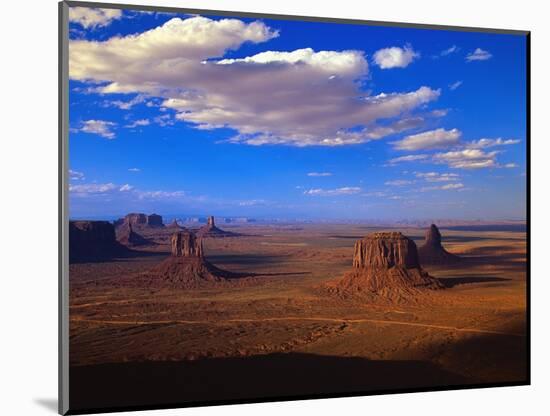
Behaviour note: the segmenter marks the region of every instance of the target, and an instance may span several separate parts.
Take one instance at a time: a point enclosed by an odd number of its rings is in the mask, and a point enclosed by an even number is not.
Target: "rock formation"
[[[418,290],[427,288],[434,289],[443,287],[439,281],[423,271],[419,263],[416,245],[412,240],[398,232],[377,232],[355,242],[353,261],[353,269],[344,275],[342,279],[330,285],[339,292],[384,295],[391,297],[409,294]]]
[[[126,224],[130,224],[136,228],[144,228],[148,227],[157,228],[164,227],[162,216],[155,214],[148,215],[141,213],[131,213],[122,218],[119,219],[114,222],[115,227],[122,226]]]
[[[452,254],[445,250],[441,243],[442,239],[441,234],[438,228],[435,224],[432,224],[426,233],[424,243],[418,250],[421,265],[445,265],[457,263],[461,260],[458,256]]]
[[[173,221],[165,227],[168,228],[176,230],[181,230],[185,229],[185,228],[179,225],[176,219],[173,219]]]
[[[151,241],[145,238],[133,230],[133,225],[129,222],[123,224],[116,229],[117,241],[126,246],[138,246],[151,244]]]
[[[171,239],[171,256],[162,262],[152,270],[156,284],[168,284],[172,286],[183,287],[193,287],[202,285],[209,282],[221,282],[227,279],[240,276],[233,273],[217,268],[205,259],[202,242],[193,232],[187,231],[175,232]]]
[[[180,232],[173,234],[171,240],[171,252],[172,256],[177,257],[192,257],[203,258],[203,254],[202,241],[196,237],[194,233],[190,232]]]
[[[152,214],[148,216],[147,217],[147,225],[151,226],[152,227],[164,227],[162,216],[161,216],[157,214]]]
[[[207,224],[202,227],[197,231],[197,235],[202,238],[213,238],[230,237],[234,237],[239,235],[239,234],[222,230],[215,225],[215,220],[213,216],[208,216]]]
[[[107,221],[69,221],[69,262],[90,261],[101,260],[124,254],[126,250],[116,239],[114,225]]]

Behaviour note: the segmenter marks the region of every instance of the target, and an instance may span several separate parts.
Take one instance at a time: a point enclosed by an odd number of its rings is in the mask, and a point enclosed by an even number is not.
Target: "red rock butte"
[[[171,255],[165,260],[155,267],[152,271],[156,278],[156,283],[166,284],[181,287],[194,287],[209,282],[220,282],[232,277],[234,277],[233,273],[217,268],[205,259],[203,250],[202,239],[190,231],[181,231],[173,234],[171,240]]]
[[[215,220],[213,216],[208,216],[207,224],[202,227],[197,231],[197,235],[202,238],[213,238],[234,237],[239,235],[239,234],[223,230],[219,228],[215,225]]]
[[[435,224],[431,224],[425,235],[425,240],[423,245],[418,250],[419,259],[422,265],[447,265],[459,262],[462,259],[458,256],[448,252],[442,245],[442,237],[438,228]]]
[[[416,243],[399,232],[377,232],[355,242],[352,270],[344,275],[340,280],[330,285],[340,292],[390,295],[411,293],[419,289],[434,289],[441,288],[442,284],[436,279],[428,275],[421,267],[419,262]]]

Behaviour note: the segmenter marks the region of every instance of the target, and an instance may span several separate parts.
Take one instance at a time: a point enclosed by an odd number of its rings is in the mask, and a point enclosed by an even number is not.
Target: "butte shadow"
[[[154,361],[75,366],[70,368],[71,397],[70,410],[81,411],[109,407],[131,408],[141,406],[163,406],[187,405],[231,400],[239,401],[281,398],[296,399],[303,396],[346,395],[401,389],[413,389],[468,384],[473,380],[445,370],[430,362],[418,361],[394,361],[390,360],[374,361],[357,357],[344,357],[297,353],[276,353],[244,357],[206,358],[190,361]]]

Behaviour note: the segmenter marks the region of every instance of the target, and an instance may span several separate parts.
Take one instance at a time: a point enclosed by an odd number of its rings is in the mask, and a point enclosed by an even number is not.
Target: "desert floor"
[[[377,229],[356,225],[324,225],[223,227],[246,236],[204,240],[207,259],[216,266],[230,271],[257,274],[227,283],[195,288],[181,288],[116,284],[150,269],[168,256],[168,230],[147,235],[159,244],[143,248],[132,256],[107,262],[70,264],[70,393],[72,410],[162,404],[249,399],[413,389],[458,385],[525,382],[527,375],[526,300],[526,234],[520,231],[460,231],[441,228],[445,249],[466,259],[453,268],[424,267],[430,274],[442,280],[447,288],[397,300],[338,297],[326,290],[323,284],[350,271],[354,241]],[[425,230],[400,228],[420,246]]]

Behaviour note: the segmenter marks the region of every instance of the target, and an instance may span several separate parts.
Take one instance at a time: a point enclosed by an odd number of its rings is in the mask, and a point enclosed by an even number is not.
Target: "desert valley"
[[[524,224],[491,224],[455,226],[408,226],[378,227],[360,224],[300,223],[216,224],[213,216],[201,227],[172,220],[165,225],[159,215],[131,214],[117,221],[70,221],[70,383],[79,387],[71,393],[71,409],[182,404],[378,392],[469,385],[522,382],[527,376],[526,304],[526,230]]]

